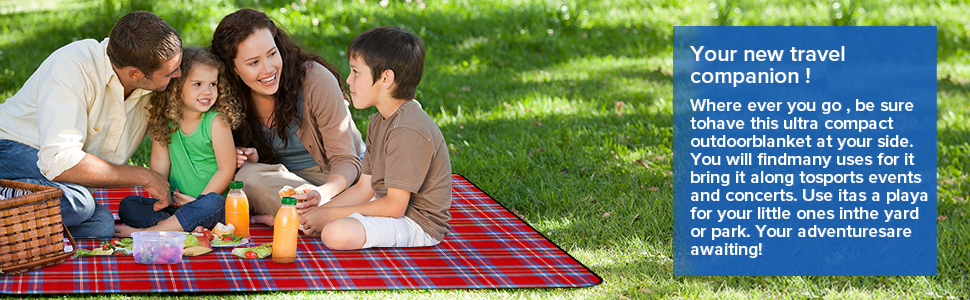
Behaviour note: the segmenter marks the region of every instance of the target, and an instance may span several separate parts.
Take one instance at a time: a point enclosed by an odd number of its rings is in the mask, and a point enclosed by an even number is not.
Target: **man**
[[[174,29],[157,16],[148,12],[131,12],[118,20],[107,38],[100,42],[90,39],[73,42],[57,50],[48,57],[15,95],[0,105],[0,178],[62,188],[61,211],[63,222],[74,237],[111,237],[114,233],[114,221],[110,211],[94,201],[90,188],[111,188],[141,186],[154,197],[160,199],[154,210],[165,208],[171,201],[168,180],[150,169],[125,165],[145,137],[147,123],[147,105],[153,91],[164,91],[171,78],[180,76],[181,39]]]

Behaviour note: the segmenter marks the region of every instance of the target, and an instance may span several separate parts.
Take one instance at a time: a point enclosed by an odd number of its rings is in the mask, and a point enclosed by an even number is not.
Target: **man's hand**
[[[170,191],[170,186],[167,178],[162,177],[162,175],[152,170],[145,168],[141,168],[142,172],[146,176],[148,181],[142,187],[154,198],[159,199],[153,206],[153,210],[156,211],[162,210],[171,205],[172,201]]]
[[[237,163],[237,169],[251,163],[258,163],[258,154],[255,148],[241,147],[236,147]]]
[[[81,161],[73,167],[61,173],[54,181],[68,182],[82,185],[87,187],[104,188],[126,188],[136,186],[141,186],[154,198],[160,200],[153,205],[155,212],[171,205],[170,185],[166,176],[147,168],[136,166],[111,164],[91,154],[85,154]]]

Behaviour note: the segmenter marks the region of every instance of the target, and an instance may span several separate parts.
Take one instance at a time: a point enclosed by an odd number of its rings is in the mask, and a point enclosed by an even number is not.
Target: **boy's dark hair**
[[[421,80],[423,73],[425,54],[425,48],[421,39],[416,35],[397,27],[388,26],[368,29],[354,38],[349,45],[347,53],[349,59],[360,57],[371,69],[374,83],[379,79],[384,70],[390,69],[394,72],[397,85],[391,96],[396,99],[414,99],[416,95],[416,89]]]
[[[182,51],[182,40],[176,31],[157,15],[144,11],[137,11],[128,14],[119,19],[109,33],[109,41],[106,51],[113,65],[119,68],[131,66],[141,71],[148,79],[152,79],[152,74],[160,68],[162,62],[173,58]]]

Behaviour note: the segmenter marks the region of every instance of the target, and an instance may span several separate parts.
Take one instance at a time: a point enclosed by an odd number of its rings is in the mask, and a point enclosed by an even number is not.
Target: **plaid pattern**
[[[212,252],[196,257],[185,257],[181,263],[169,265],[146,265],[135,263],[132,256],[91,256],[72,258],[60,264],[18,275],[0,275],[0,292],[16,294],[186,292],[406,289],[527,288],[556,288],[592,286],[601,283],[601,278],[546,239],[460,175],[453,175],[452,231],[438,246],[418,248],[380,248],[355,251],[331,251],[319,240],[299,235],[297,261],[293,264],[277,264],[268,258],[251,260],[237,258],[229,253],[232,248],[217,248]],[[115,213],[121,198],[133,194],[146,195],[142,189],[99,190],[94,196]],[[272,228],[255,224],[250,231],[255,245],[272,242]],[[103,240],[82,239],[78,241],[80,248],[93,249]]]

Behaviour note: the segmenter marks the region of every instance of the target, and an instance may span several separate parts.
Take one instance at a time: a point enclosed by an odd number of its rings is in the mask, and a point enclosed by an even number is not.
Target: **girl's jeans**
[[[222,195],[215,193],[209,193],[198,196],[195,200],[178,207],[168,207],[159,211],[153,211],[153,204],[159,200],[153,198],[137,196],[129,196],[123,199],[119,206],[119,218],[128,225],[137,228],[145,228],[153,226],[160,221],[167,219],[172,216],[176,217],[182,227],[183,231],[190,232],[198,226],[211,228],[219,222],[224,222],[224,208],[226,200]]]

